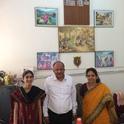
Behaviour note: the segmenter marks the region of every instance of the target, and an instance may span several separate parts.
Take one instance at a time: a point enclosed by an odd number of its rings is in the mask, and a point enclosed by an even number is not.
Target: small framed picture
[[[40,7],[36,7],[35,10],[35,25],[38,26],[57,26],[58,24],[58,9],[56,8],[50,8]]]
[[[112,51],[96,51],[95,54],[95,67],[113,67],[114,65],[114,52]]]
[[[64,5],[69,6],[78,6],[89,5],[89,0],[64,0]]]
[[[59,56],[58,52],[38,52],[37,55],[37,69],[40,70],[51,70],[52,68],[53,63],[58,60],[59,60]]]
[[[106,27],[107,28],[115,26],[113,25],[114,17],[113,18],[114,14],[114,11],[112,10],[95,10],[94,13],[94,23],[95,27],[102,27],[100,28]]]

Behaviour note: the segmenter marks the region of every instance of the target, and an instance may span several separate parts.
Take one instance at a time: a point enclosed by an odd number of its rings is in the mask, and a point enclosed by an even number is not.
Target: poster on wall
[[[65,27],[60,27],[58,28],[59,48],[59,52],[63,53],[70,52],[88,52],[95,51],[95,34],[94,27],[86,26],[63,26]]]
[[[56,52],[38,52],[37,55],[37,69],[40,70],[48,70],[52,69],[52,66],[55,61],[59,60],[59,54]]]
[[[113,12],[114,14],[113,10],[95,10],[94,13],[94,23],[95,27],[102,27],[100,28],[104,27],[108,28],[106,27],[110,28],[108,27],[113,27],[113,20],[114,22],[113,17]]]
[[[113,67],[114,65],[114,52],[112,51],[96,51],[95,54],[95,67]]]
[[[56,8],[50,8],[40,7],[36,7],[35,10],[35,25],[38,26],[57,26],[58,24],[58,9]]]

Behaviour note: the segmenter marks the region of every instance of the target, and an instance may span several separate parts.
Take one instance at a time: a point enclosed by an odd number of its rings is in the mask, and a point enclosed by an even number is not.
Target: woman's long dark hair
[[[96,75],[97,79],[96,78],[96,83],[100,83],[101,81],[99,77],[98,73],[96,69],[91,67],[92,68],[87,68],[86,71],[86,77],[89,71],[91,71]]]

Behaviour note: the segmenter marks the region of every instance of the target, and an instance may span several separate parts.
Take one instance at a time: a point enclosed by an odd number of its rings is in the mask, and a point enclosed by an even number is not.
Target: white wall
[[[37,7],[53,7],[58,8],[59,17],[59,24],[63,24],[63,0],[44,0],[46,1],[38,0],[0,0],[0,69],[11,71],[19,73],[23,68],[28,67],[36,67],[36,53],[42,51],[58,51],[58,38],[57,27],[52,28],[46,27],[35,27],[35,21],[34,8]]]
[[[107,50],[109,49],[114,50],[115,54],[115,66],[124,66],[124,54],[122,55],[123,50],[124,38],[123,36],[124,32],[124,26],[123,24],[124,20],[124,16],[122,16],[122,14],[124,10],[123,6],[124,2],[123,0],[108,0],[110,1],[106,0],[91,0],[91,8],[90,13],[94,13],[92,11],[92,10],[97,9],[110,10],[114,10],[114,28],[96,28],[96,38],[95,36],[96,40],[96,50]],[[93,16],[91,19],[91,24],[93,21]],[[91,14],[92,17],[93,14]]]
[[[35,27],[35,22],[34,7],[51,7],[58,8],[58,22],[60,27],[64,24],[63,5],[63,0],[0,0],[0,70],[10,71],[11,72],[20,74],[23,68],[29,68],[36,69],[37,64],[36,59],[36,52],[44,52],[48,51],[50,52],[54,51],[58,52],[58,32],[57,27]],[[98,9],[110,10],[114,10],[114,28],[95,28],[95,42],[96,50],[114,50],[115,60],[115,68],[97,69],[101,72],[100,76],[105,83],[109,85],[112,90],[123,90],[124,88],[123,81],[124,83],[124,57],[123,50],[124,42],[123,44],[124,39],[123,35],[124,33],[124,28],[123,21],[124,23],[124,18],[123,14],[124,8],[123,9],[124,1],[122,0],[90,0],[90,25],[93,26],[93,10]],[[60,54],[61,60],[66,64],[67,73],[72,74],[75,83],[82,82],[86,81],[84,74],[85,69],[88,67],[94,66],[94,53],[92,52],[90,53],[66,53]],[[45,77],[51,73],[47,72],[40,71],[35,75],[39,75],[35,81],[36,85],[40,86],[40,83]],[[73,63],[73,57],[77,55],[82,56],[82,63],[79,69]],[[43,75],[43,79],[38,79]]]

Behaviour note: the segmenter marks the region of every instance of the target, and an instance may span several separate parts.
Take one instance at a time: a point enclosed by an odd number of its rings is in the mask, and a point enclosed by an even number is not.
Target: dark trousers
[[[68,113],[61,114],[57,114],[53,112],[49,109],[48,111],[50,124],[72,124],[72,111],[66,112]]]

